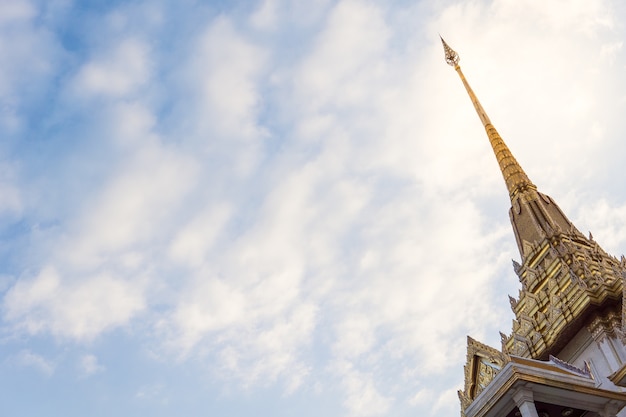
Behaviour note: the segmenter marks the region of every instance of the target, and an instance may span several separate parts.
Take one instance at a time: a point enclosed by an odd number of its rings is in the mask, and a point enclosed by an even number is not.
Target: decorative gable
[[[464,391],[458,391],[458,393],[461,404],[461,415],[464,416],[463,412],[487,386],[504,366],[508,361],[507,356],[496,349],[475,340],[468,336],[467,339],[467,357],[464,369],[465,373]]]

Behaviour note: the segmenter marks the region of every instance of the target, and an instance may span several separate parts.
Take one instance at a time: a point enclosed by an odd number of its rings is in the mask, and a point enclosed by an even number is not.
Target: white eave
[[[516,393],[521,390],[531,390],[534,401],[566,406],[599,413],[609,407],[620,410],[626,405],[626,393],[604,389],[597,388],[594,380],[589,377],[582,376],[562,368],[553,363],[512,356],[511,359],[480,394],[464,411],[465,417],[498,417],[505,416],[517,406],[513,398]]]

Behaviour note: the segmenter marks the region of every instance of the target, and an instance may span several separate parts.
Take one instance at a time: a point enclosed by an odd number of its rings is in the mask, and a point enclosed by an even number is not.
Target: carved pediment
[[[461,403],[461,409],[465,410],[493,379],[506,363],[507,359],[505,354],[468,336],[467,341],[467,357],[465,367],[465,379],[464,390],[458,392]]]

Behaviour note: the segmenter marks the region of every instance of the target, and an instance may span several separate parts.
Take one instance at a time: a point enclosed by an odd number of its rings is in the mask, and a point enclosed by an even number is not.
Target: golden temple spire
[[[522,169],[492,124],[459,67],[459,55],[442,40],[446,62],[455,68],[463,83],[488,136],[509,192],[511,203],[509,214],[522,262],[513,262],[515,272],[522,284],[518,299],[510,297],[511,307],[515,314],[511,336],[502,335],[504,361],[514,356],[544,360],[560,352],[572,341],[572,337],[584,329],[586,335],[596,331],[593,323],[600,323],[622,317],[622,326],[619,331],[626,333],[626,286],[623,281],[626,276],[626,260],[619,261],[602,250],[592,237],[586,238],[570,221],[552,198],[538,191]],[[476,370],[477,351],[488,352],[486,348],[474,342],[468,342],[468,360],[465,370],[465,390],[458,395],[465,410],[486,386]],[[619,370],[620,385],[626,378],[622,378],[626,365],[622,364]]]
[[[485,129],[505,181],[511,200],[521,192],[531,189],[536,191],[535,185],[531,182],[502,139],[490,120],[462,72],[459,63],[460,59],[458,54],[440,37],[443,44],[445,55],[445,59],[448,64],[454,67],[461,79],[480,119]]]

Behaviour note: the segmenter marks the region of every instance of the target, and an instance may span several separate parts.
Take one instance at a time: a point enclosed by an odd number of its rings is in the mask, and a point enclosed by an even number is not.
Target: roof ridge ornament
[[[581,376],[589,378],[593,378],[589,364],[587,361],[584,361],[584,368],[580,368],[575,366],[552,355],[549,355],[549,362],[551,362],[557,366],[563,369],[577,374]]]

